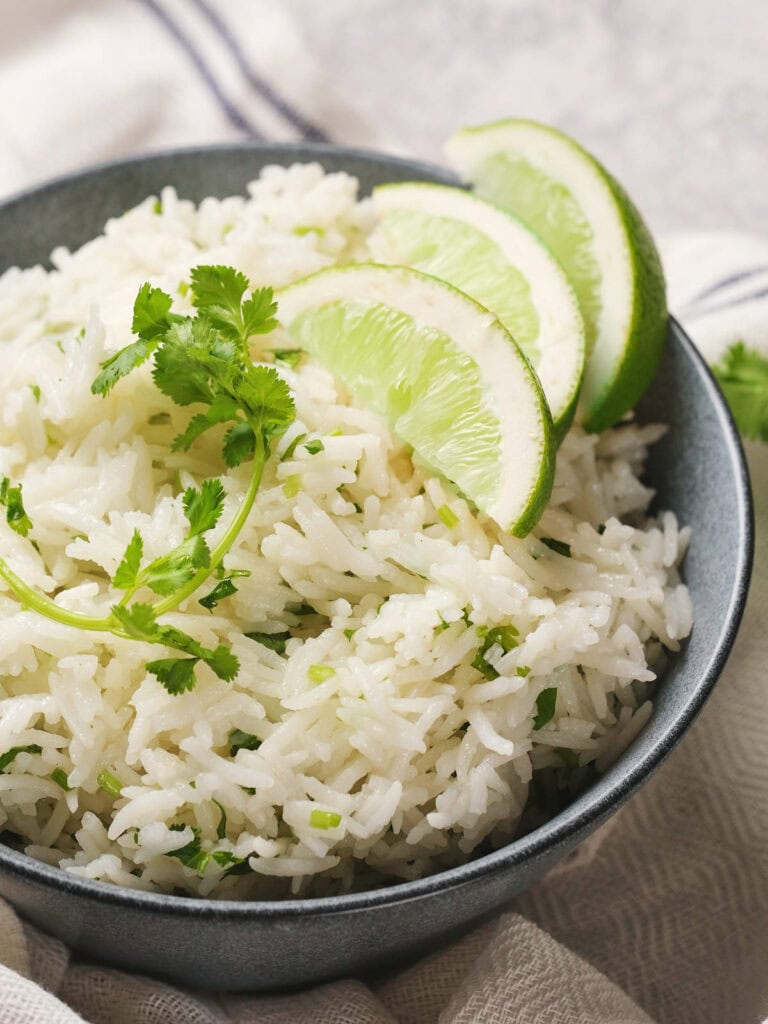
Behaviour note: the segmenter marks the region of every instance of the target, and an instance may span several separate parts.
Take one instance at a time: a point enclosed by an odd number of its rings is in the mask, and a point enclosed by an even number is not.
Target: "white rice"
[[[252,572],[211,615],[192,598],[166,618],[206,644],[230,643],[242,666],[235,683],[224,683],[204,668],[195,691],[172,697],[144,667],[158,648],[57,624],[23,608],[4,585],[0,600],[0,754],[15,746],[40,745],[42,753],[20,753],[0,777],[0,827],[21,837],[28,853],[81,876],[138,888],[244,898],[326,893],[387,878],[412,878],[464,860],[484,842],[506,842],[520,827],[533,773],[562,781],[591,765],[603,770],[648,722],[655,674],[691,629],[691,603],[677,570],[689,537],[670,512],[646,519],[651,492],[638,480],[647,448],[664,430],[627,424],[595,437],[573,428],[560,449],[553,500],[532,535],[522,541],[506,536],[441,482],[415,467],[381,419],[356,406],[321,366],[307,361],[283,372],[294,392],[298,416],[270,461],[253,512],[226,563]],[[142,531],[147,559],[164,554],[185,535],[181,489],[208,476],[221,476],[229,497],[214,543],[244,494],[248,470],[224,471],[216,443],[201,439],[188,454],[171,454],[169,443],[190,416],[156,391],[147,365],[123,380],[105,401],[89,391],[104,355],[129,343],[133,298],[145,279],[172,292],[179,313],[191,309],[179,287],[197,263],[234,264],[256,285],[279,286],[334,262],[363,257],[374,214],[351,177],[306,165],[266,169],[245,198],[207,199],[197,208],[168,189],[128,212],[77,253],[56,250],[53,269],[11,270],[0,279],[0,337],[4,349],[0,402],[0,472],[21,483],[40,552],[0,522],[0,551],[17,574],[70,609],[104,615],[111,601],[107,584],[135,527]],[[198,829],[204,848],[246,858],[251,872],[231,875],[212,859],[202,874],[169,854],[193,840]],[[506,653],[497,645],[486,655],[500,675],[489,681],[470,665],[481,643],[477,629],[514,623],[520,645]],[[242,634],[296,631],[283,657]],[[537,695],[556,686],[556,715],[534,730]],[[324,450],[313,456],[300,445],[286,462],[279,457],[300,432],[323,440]],[[229,755],[229,734],[237,728],[260,737],[261,747]],[[118,799],[101,790],[96,777],[106,768],[124,785]],[[309,823],[315,809],[339,814],[339,825],[320,830]],[[308,668],[321,663],[336,673],[321,683],[310,682]],[[545,536],[570,544],[572,558],[557,554],[540,541]],[[446,503],[460,521],[449,530],[435,512]],[[68,793],[50,777],[56,768],[67,773]],[[289,498],[282,485],[296,476],[302,488]],[[227,812],[226,839],[217,838],[221,807]],[[290,612],[305,602],[317,615]]]

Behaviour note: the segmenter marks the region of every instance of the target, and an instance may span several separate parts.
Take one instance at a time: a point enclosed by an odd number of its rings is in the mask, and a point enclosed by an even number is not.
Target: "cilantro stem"
[[[176,608],[195,592],[208,577],[213,574],[223,560],[245,524],[254,503],[260,484],[267,456],[263,440],[257,432],[256,449],[254,453],[254,468],[247,492],[238,511],[221,539],[211,553],[210,564],[206,567],[199,569],[191,579],[174,593],[155,605],[154,612],[158,617]]]
[[[0,576],[23,603],[23,604],[42,615],[66,625],[93,631],[110,631],[115,624],[111,616],[104,618],[99,618],[64,609],[49,598],[28,585],[13,572],[4,560],[0,556]]]

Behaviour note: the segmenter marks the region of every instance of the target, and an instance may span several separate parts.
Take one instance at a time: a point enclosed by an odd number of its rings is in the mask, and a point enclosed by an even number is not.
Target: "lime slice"
[[[464,179],[472,183],[477,193],[517,215],[537,234],[562,265],[578,297],[587,332],[587,361],[580,404],[585,427],[594,431],[609,427],[631,409],[652,379],[658,365],[666,335],[667,316],[664,278],[656,247],[636,208],[615,180],[592,156],[568,137],[551,128],[530,121],[508,120],[458,131],[445,147],[448,159]]]
[[[561,440],[573,419],[584,366],[585,350],[584,327],[576,298],[562,269],[534,234],[517,219],[502,210],[460,189],[418,182],[379,186],[373,194],[379,217],[377,228],[369,239],[369,247],[376,261],[412,266],[455,285],[494,312],[532,362],[540,380],[552,414],[556,436]]]
[[[482,306],[449,284],[412,269],[371,264],[325,269],[281,290],[277,295],[279,319],[300,346],[315,356],[368,408],[388,417],[395,433],[413,448],[422,463],[451,480],[466,497],[507,531],[522,537],[538,522],[551,493],[555,453],[549,409],[533,370],[504,327]]]

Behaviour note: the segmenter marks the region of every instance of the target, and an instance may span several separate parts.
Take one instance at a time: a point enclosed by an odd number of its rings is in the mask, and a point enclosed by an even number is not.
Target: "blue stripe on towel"
[[[157,0],[143,0],[144,5],[152,12],[184,52],[215,99],[232,124],[250,138],[264,140],[264,136],[228,98],[223,92],[206,62],[190,39]]]
[[[306,118],[273,89],[271,84],[259,75],[250,65],[247,57],[240,44],[218,12],[204,0],[191,0],[192,4],[201,12],[229,50],[240,70],[254,91],[265,100],[291,124],[301,132],[306,139],[314,141],[329,141],[330,137],[323,131]]]
[[[689,306],[685,309],[683,314],[687,320],[701,319],[711,314],[766,298],[768,298],[768,287],[766,287],[745,295],[740,295],[712,305],[705,306],[699,309]]]
[[[764,265],[748,270],[739,272],[729,276],[710,286],[699,293],[686,304],[689,307],[696,305],[702,301],[732,285],[740,283],[768,272],[768,265]]]

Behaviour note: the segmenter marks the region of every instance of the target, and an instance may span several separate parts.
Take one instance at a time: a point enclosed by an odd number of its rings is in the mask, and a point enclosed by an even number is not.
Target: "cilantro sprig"
[[[719,363],[712,368],[729,404],[739,430],[746,438],[768,442],[768,359],[756,350],[747,347],[742,340],[731,345]]]
[[[219,581],[199,603],[210,611],[238,590],[233,580],[244,573],[224,570],[222,563],[249,516],[272,445],[293,421],[295,408],[288,387],[273,367],[253,365],[247,345],[251,336],[270,332],[276,325],[276,304],[270,287],[248,291],[247,277],[227,266],[198,266],[191,271],[191,298],[197,315],[181,316],[172,312],[172,296],[146,282],[139,290],[134,304],[132,330],[136,340],[106,360],[90,389],[96,395],[107,396],[118,383],[140,365],[153,358],[152,378],[158,389],[180,407],[199,406],[173,444],[173,450],[188,450],[199,437],[216,426],[223,425],[222,460],[229,469],[250,461],[251,475],[245,497],[215,547],[207,539],[222,517],[226,496],[221,480],[210,479],[186,490],[181,503],[189,526],[180,544],[145,564],[143,534],[135,529],[110,582],[122,595],[105,617],[68,611],[21,580],[0,557],[0,576],[25,605],[57,622],[168,648],[175,654],[148,661],[147,668],[172,695],[194,688],[197,665],[204,664],[225,682],[236,678],[240,664],[227,645],[207,649],[184,631],[158,621],[198,590],[214,574]],[[5,506],[8,525],[25,538],[34,528],[23,506],[21,487],[2,477],[0,484],[0,505]],[[155,601],[133,600],[141,591],[155,596]]]

